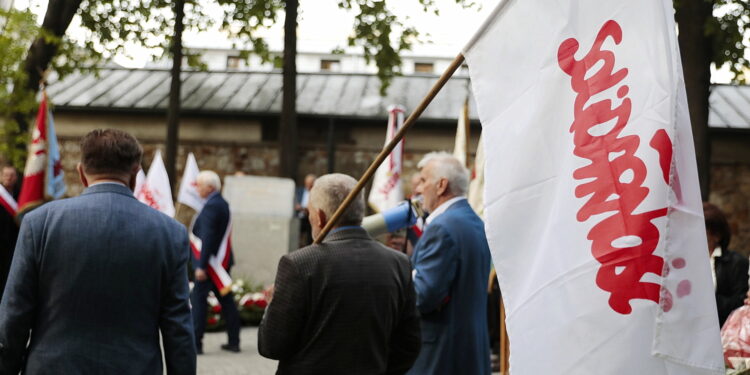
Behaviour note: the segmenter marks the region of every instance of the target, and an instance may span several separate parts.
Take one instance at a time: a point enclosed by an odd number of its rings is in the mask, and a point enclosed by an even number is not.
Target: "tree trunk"
[[[42,79],[52,60],[57,54],[58,45],[38,36],[31,46],[23,65],[27,80],[22,82],[14,82],[13,96],[18,99],[30,96],[34,96],[38,93]],[[43,29],[58,37],[63,37],[68,27],[81,4],[81,0],[50,0],[42,25]],[[30,109],[25,111],[17,111],[10,114],[10,118],[14,119],[18,125],[18,133],[10,134],[9,139],[17,139],[19,135],[28,134],[29,120],[35,109]],[[17,142],[13,147],[21,153],[26,154],[26,142]]]
[[[712,42],[705,32],[705,26],[710,16],[712,18],[713,2],[700,0],[690,0],[688,1],[680,1],[676,11],[676,20],[679,26],[679,43],[681,54],[689,108],[696,153],[702,198],[707,201],[710,191],[710,141],[708,128],[710,81],[711,74],[710,69],[712,57]]]
[[[297,179],[297,159],[298,155],[297,132],[296,103],[296,36],[297,20],[298,0],[286,0],[284,32],[283,75],[283,93],[282,110],[280,123],[279,140],[280,176]]]
[[[166,141],[165,164],[166,169],[173,192],[176,185],[176,162],[178,142],[179,122],[181,103],[181,71],[183,55],[182,52],[182,36],[184,28],[184,0],[176,0],[174,4],[175,23],[174,32],[171,49],[173,59],[171,71],[171,82],[169,104],[167,116],[167,130]]]

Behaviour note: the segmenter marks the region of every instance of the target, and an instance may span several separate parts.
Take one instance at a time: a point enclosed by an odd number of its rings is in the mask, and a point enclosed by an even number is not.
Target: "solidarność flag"
[[[519,374],[724,374],[724,370],[692,136],[671,0],[583,0],[575,1],[503,0],[464,51],[481,120],[486,157],[484,194],[486,229],[507,312],[507,324],[511,346],[511,372]]]

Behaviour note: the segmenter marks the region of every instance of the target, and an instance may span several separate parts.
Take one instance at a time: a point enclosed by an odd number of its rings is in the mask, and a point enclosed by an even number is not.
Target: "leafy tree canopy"
[[[13,10],[0,12],[0,24],[4,24],[4,31],[0,38],[0,50],[7,51],[0,58],[0,105],[4,122],[0,135],[6,139],[0,145],[0,152],[16,165],[21,166],[24,161],[23,148],[28,136],[23,122],[33,114],[38,86],[35,81],[42,76],[41,70],[48,70],[61,78],[74,71],[93,70],[104,62],[134,46],[146,47],[152,51],[154,59],[160,59],[169,53],[173,26],[172,2],[167,0],[49,0],[47,12],[40,28],[32,12]],[[393,76],[398,74],[402,62],[399,54],[410,49],[419,39],[420,33],[401,17],[391,12],[386,4],[397,0],[338,0],[338,7],[355,12],[354,28],[348,39],[349,46],[361,47],[367,61],[376,63],[381,84],[381,93],[384,94]],[[245,59],[254,53],[266,61],[274,61],[280,67],[280,56],[274,56],[258,31],[276,24],[284,12],[285,0],[215,0],[221,11],[221,17],[213,17],[207,6],[213,3],[197,0],[186,0],[185,13],[185,32],[202,32],[217,27],[233,40]],[[78,23],[86,36],[80,40],[74,40],[64,33],[72,21]],[[434,0],[411,0],[419,2],[425,12],[439,13]],[[187,59],[192,67],[201,67],[200,56],[188,52]],[[452,0],[466,8],[476,5],[470,0]]]

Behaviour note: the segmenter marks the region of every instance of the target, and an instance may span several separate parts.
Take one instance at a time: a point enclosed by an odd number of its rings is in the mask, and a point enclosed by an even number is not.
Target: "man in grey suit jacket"
[[[187,264],[189,253],[187,230],[174,220],[137,201],[132,193],[142,154],[141,146],[132,136],[120,130],[94,130],[81,140],[82,159],[78,169],[82,183],[87,187],[81,196],[45,204],[24,217],[4,297],[0,306],[0,374],[17,374],[22,370],[27,374],[161,374],[163,370],[160,336],[161,331],[167,371],[171,374],[196,374],[195,350],[188,296]]]
[[[266,311],[259,330],[258,344],[260,353],[266,357],[280,360],[277,374],[359,374],[403,374],[410,368],[419,351],[420,339],[414,287],[411,279],[409,259],[403,254],[392,250],[373,240],[361,226],[364,210],[364,197],[361,193],[341,218],[338,225],[322,244],[309,246],[282,257],[279,264],[273,298]],[[357,183],[353,178],[339,173],[320,177],[312,188],[309,210],[313,233],[316,237],[333,213]]]

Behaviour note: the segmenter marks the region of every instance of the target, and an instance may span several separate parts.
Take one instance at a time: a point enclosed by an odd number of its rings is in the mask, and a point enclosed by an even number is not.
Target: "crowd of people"
[[[137,201],[132,195],[143,152],[138,140],[123,131],[108,129],[92,131],[81,139],[81,160],[77,169],[85,191],[77,197],[50,202],[26,214],[19,231],[12,217],[2,216],[0,279],[5,283],[0,302],[0,374],[86,373],[107,374],[159,374],[165,366],[169,374],[196,374],[196,356],[202,354],[209,291],[218,297],[227,326],[228,341],[220,349],[240,354],[240,320],[232,293],[222,281],[233,265],[230,240],[231,218],[229,205],[221,195],[221,178],[212,170],[199,173],[196,188],[206,203],[189,228]],[[469,172],[454,156],[444,153],[430,153],[418,164],[419,172],[413,183],[427,214],[423,233],[408,252],[395,251],[372,238],[361,225],[366,211],[364,195],[361,191],[320,244],[309,244],[280,258],[271,299],[258,329],[258,349],[261,355],[278,360],[277,374],[489,374],[491,370],[487,312],[491,259],[483,222],[466,202]],[[750,300],[748,293],[748,259],[728,249],[732,233],[725,216],[715,205],[704,204],[707,234],[720,323],[735,309]],[[358,181],[342,173],[320,176],[308,175],[296,195],[295,211],[309,226],[303,229],[304,242],[317,238]],[[18,190],[14,168],[2,168],[2,188],[12,194]],[[189,274],[194,282],[190,289]]]

